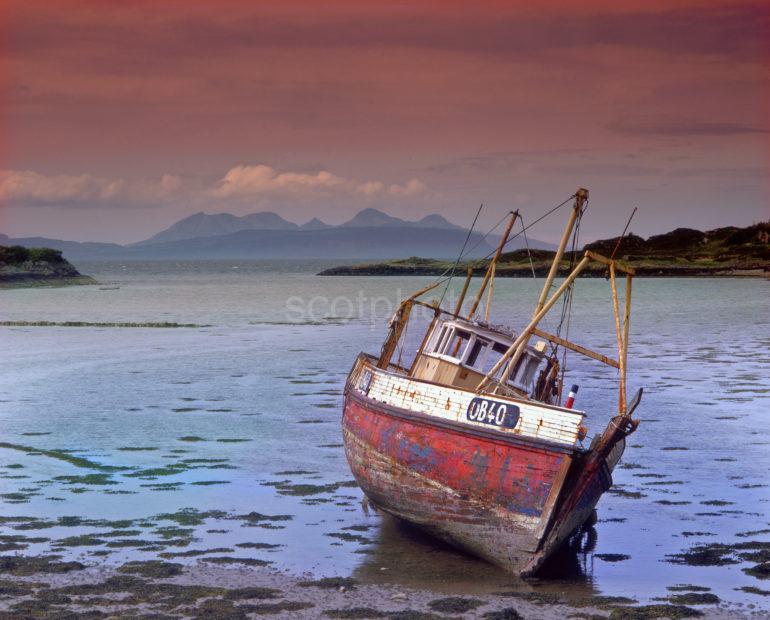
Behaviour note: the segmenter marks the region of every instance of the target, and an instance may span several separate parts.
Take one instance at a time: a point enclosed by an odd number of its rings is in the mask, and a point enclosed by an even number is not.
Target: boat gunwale
[[[562,444],[542,438],[502,433],[492,430],[434,416],[418,411],[414,411],[394,406],[368,397],[355,390],[348,390],[345,397],[351,399],[371,412],[427,426],[431,426],[455,432],[522,448],[551,451],[571,455],[581,455],[589,450],[570,444]]]
[[[585,411],[575,409],[571,409],[541,402],[536,400],[530,400],[486,392],[479,392],[467,388],[452,386],[429,380],[411,377],[406,374],[402,374],[385,369],[377,367],[373,361],[378,358],[366,352],[360,352],[357,361],[360,360],[372,371],[378,373],[384,373],[395,377],[404,378],[411,381],[472,394],[478,397],[489,398],[495,400],[503,400],[532,407],[538,407],[562,413],[566,413],[579,416],[582,418],[589,417]],[[356,363],[350,373],[354,372]],[[409,369],[404,369],[407,373]]]

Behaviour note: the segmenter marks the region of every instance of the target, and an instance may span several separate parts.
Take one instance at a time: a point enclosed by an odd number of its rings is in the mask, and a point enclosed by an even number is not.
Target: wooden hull
[[[372,400],[354,389],[346,392],[342,425],[346,455],[355,478],[370,500],[386,511],[420,526],[436,536],[517,574],[530,574],[537,570],[552,552],[588,519],[601,495],[612,483],[604,455],[527,437],[505,436],[498,432],[446,421]],[[614,446],[617,442],[614,436],[604,443]]]

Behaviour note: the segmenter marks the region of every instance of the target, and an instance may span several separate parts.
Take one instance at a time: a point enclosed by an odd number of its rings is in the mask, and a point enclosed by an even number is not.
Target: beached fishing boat
[[[445,281],[446,277],[403,300],[390,322],[388,334],[379,355],[360,353],[349,375],[344,392],[343,436],[347,458],[353,475],[371,503],[505,569],[525,576],[536,572],[546,559],[590,518],[601,495],[612,486],[612,472],[624,451],[625,439],[639,424],[631,415],[641,397],[641,389],[629,404],[626,399],[626,367],[633,268],[591,252],[571,253],[570,273],[551,291],[570,238],[574,242],[589,194],[582,188],[563,205],[572,202],[571,214],[541,293],[526,327],[520,333],[488,323],[496,266],[518,214],[513,213],[468,311],[462,310],[473,272],[469,267],[461,294],[453,309],[419,299]],[[617,360],[540,329],[541,321],[560,299],[568,311],[575,280],[591,261],[603,263],[607,269],[617,340]],[[584,355],[616,369],[618,380],[618,413],[589,440],[584,413],[573,407],[577,385],[562,402],[565,365],[557,353],[566,350]],[[417,305],[430,309],[432,319],[408,368],[391,360],[402,343],[411,312]],[[619,302],[616,273],[625,274],[624,309]],[[476,313],[486,292],[487,298],[483,321]],[[567,384],[580,383],[575,376]]]

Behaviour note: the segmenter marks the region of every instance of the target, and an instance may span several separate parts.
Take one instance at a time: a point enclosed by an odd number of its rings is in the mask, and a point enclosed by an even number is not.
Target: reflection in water
[[[381,511],[382,518],[377,538],[367,550],[366,560],[353,572],[353,577],[367,583],[390,584],[456,594],[479,595],[503,590],[526,592],[557,589],[564,594],[565,589],[575,596],[589,596],[596,594],[586,567],[590,565],[590,555],[596,543],[597,533],[593,526],[587,526],[573,537],[555,553],[536,580],[524,580],[427,534],[416,526]]]

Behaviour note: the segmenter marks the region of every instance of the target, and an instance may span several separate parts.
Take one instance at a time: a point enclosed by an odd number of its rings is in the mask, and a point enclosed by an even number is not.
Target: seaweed
[[[700,611],[682,605],[656,604],[637,607],[629,607],[617,608],[612,611],[609,617],[610,620],[648,620],[660,618],[667,618],[671,620],[677,620],[683,618],[699,617],[703,615]]]
[[[74,456],[68,452],[63,450],[45,450],[23,445],[4,442],[0,442],[0,448],[11,449],[33,454],[46,456],[67,462],[77,467],[92,469],[107,472],[112,472],[126,470],[126,467],[112,466],[103,465],[82,457]]]
[[[147,560],[145,561],[135,561],[127,562],[116,570],[121,573],[136,575],[151,578],[166,578],[182,574],[184,565],[180,564],[156,560]]]
[[[47,556],[32,556],[28,557],[18,556],[0,556],[0,573],[5,573],[16,576],[27,576],[38,573],[64,573],[83,569],[86,567],[82,563],[75,561],[62,562],[57,560],[62,556],[54,555]]]
[[[428,603],[428,607],[435,611],[448,614],[461,614],[469,612],[484,604],[484,601],[477,599],[461,597],[448,597],[446,598],[436,599]]]
[[[353,607],[355,608],[338,609],[324,610],[324,615],[336,619],[346,619],[357,620],[374,619],[387,617],[388,613],[369,607]]]
[[[758,579],[770,579],[770,561],[766,561],[749,568],[743,568],[743,572],[754,577]]]
[[[201,558],[201,561],[224,565],[227,564],[241,564],[249,566],[258,566],[256,567],[266,566],[273,563],[269,561],[253,558],[246,558],[223,556],[217,556],[215,557],[207,557]]]
[[[316,580],[301,581],[297,585],[300,587],[315,587],[325,589],[341,589],[339,588],[351,589],[355,588],[358,583],[355,579],[347,577],[327,577]]]
[[[498,610],[487,612],[481,617],[486,620],[523,620],[521,615],[514,607],[508,607]]]

